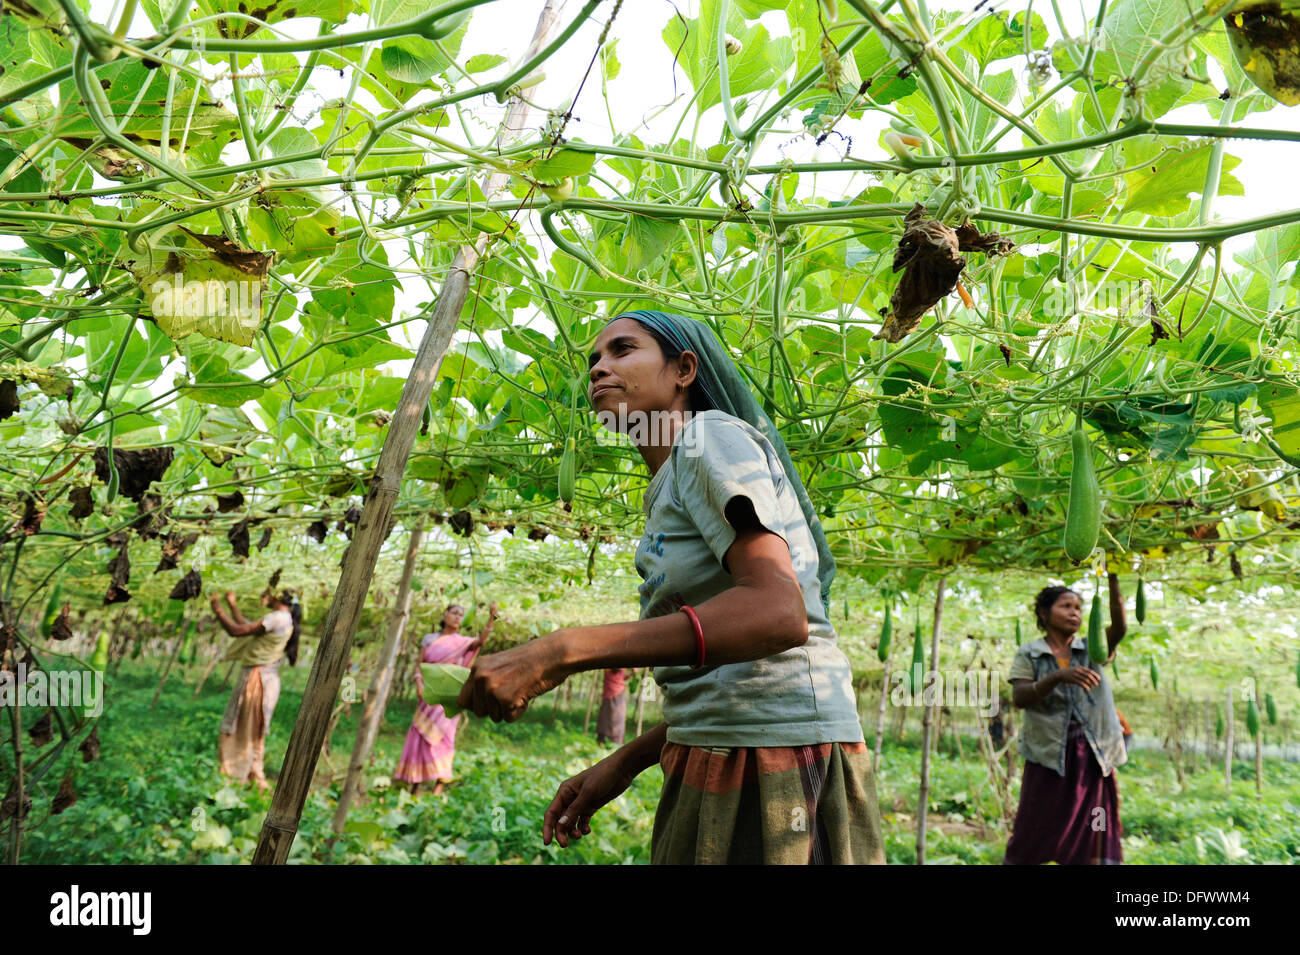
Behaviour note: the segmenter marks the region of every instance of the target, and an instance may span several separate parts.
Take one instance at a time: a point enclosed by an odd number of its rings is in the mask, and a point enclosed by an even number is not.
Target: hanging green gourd
[[[565,506],[566,511],[570,510],[575,491],[576,479],[576,428],[577,398],[580,388],[580,379],[576,379],[572,385],[570,398],[571,402],[569,430],[560,462],[558,473],[558,497]]]
[[[880,638],[877,649],[877,654],[878,658],[881,662],[885,662],[888,657],[892,635],[892,615],[890,606],[886,605],[884,618]]]
[[[110,638],[108,632],[102,632],[99,636],[94,650],[89,662],[89,666],[93,669],[102,672],[107,668],[110,643]]]
[[[1159,675],[1159,669],[1154,657],[1151,657],[1149,664],[1149,673],[1153,689],[1158,691]]]
[[[918,613],[918,618],[915,625],[912,661],[909,673],[909,691],[913,696],[920,691],[925,663],[925,655],[922,637],[922,631]]]
[[[1260,730],[1260,723],[1258,707],[1253,695],[1248,701],[1246,720],[1247,727],[1249,734],[1252,738],[1258,737]]]
[[[1071,435],[1072,458],[1070,488],[1063,541],[1064,553],[1076,564],[1088,558],[1095,549],[1100,531],[1100,491],[1093,465],[1091,446],[1080,419]]]
[[[1139,624],[1144,624],[1146,617],[1146,598],[1143,578],[1139,578],[1135,600],[1135,614]]]
[[[110,417],[107,426],[107,466],[109,475],[106,486],[105,502],[111,504],[115,499],[119,491],[120,479],[115,458],[114,450],[115,418]]]
[[[52,589],[46,605],[42,620],[42,629],[44,637],[53,638],[53,626],[61,614],[62,606],[62,582],[56,582]]]
[[[1265,708],[1268,721],[1270,725],[1276,725],[1278,721],[1277,709],[1275,701],[1271,694],[1265,694]]]
[[[1117,654],[1116,656],[1111,662],[1112,672],[1114,677],[1118,682],[1120,676],[1117,664],[1118,660]]]
[[[1021,621],[1017,618],[1015,625],[1015,638],[1017,647],[1021,646],[1022,642],[1022,632]]]
[[[1225,731],[1225,723],[1223,710],[1221,706],[1217,708],[1215,728],[1216,738],[1223,738]]]
[[[1090,660],[1096,664],[1103,664],[1107,656],[1106,650],[1103,644],[1101,634],[1102,630],[1101,621],[1101,595],[1099,586],[1095,593],[1089,615],[1087,639],[1087,647]]]

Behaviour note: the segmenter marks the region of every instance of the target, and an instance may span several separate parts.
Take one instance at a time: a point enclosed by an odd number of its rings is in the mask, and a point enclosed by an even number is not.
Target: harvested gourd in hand
[[[422,663],[420,667],[423,681],[422,697],[428,705],[441,705],[447,717],[457,715],[460,711],[457,701],[462,687],[470,674],[470,668],[454,664],[436,663]]]

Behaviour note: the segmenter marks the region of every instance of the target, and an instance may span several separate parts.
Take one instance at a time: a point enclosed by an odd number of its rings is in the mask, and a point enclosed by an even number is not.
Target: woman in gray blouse
[[[1045,636],[1019,648],[1008,675],[1015,705],[1025,711],[1019,747],[1026,760],[1017,815],[1004,860],[1008,864],[1121,864],[1122,858],[1118,789],[1114,769],[1127,759],[1110,685],[1098,665],[1091,663],[1084,638],[1078,635],[1084,612],[1080,596],[1065,586],[1044,587],[1035,600],[1036,624]],[[1117,575],[1109,575],[1110,623],[1106,630],[1109,663],[1127,628]]]
[[[847,661],[826,612],[834,566],[822,529],[780,435],[755,400],[712,330],[700,321],[660,312],[634,311],[611,320],[597,338],[589,357],[589,398],[602,424],[631,438],[653,475],[642,502],[647,521],[635,555],[642,581],[639,621],[562,630],[515,649],[480,659],[460,695],[462,705],[492,719],[516,719],[529,701],[580,670],[651,665],[664,695],[664,722],[562,785],[543,819],[543,841],[565,846],[590,832],[591,815],[626,789],[640,772],[658,763],[666,777],[651,840],[655,863],[883,863],[879,813]]]

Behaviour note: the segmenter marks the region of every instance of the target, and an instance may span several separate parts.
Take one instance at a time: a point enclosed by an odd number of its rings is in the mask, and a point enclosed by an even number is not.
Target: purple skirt
[[[1003,864],[1030,865],[1052,862],[1063,865],[1105,865],[1122,864],[1121,828],[1118,790],[1115,771],[1105,778],[1080,725],[1072,722],[1066,744],[1065,776],[1058,775],[1055,770],[1029,761],[1025,763],[1018,810]]]

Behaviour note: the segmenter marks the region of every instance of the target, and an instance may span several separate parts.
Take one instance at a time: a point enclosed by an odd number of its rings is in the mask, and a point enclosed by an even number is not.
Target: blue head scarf
[[[762,433],[774,447],[797,497],[818,552],[818,572],[821,599],[829,617],[829,597],[836,566],[819,520],[782,437],[754,397],[737,368],[710,327],[701,321],[680,315],[651,310],[636,310],[613,317],[610,322],[623,318],[633,319],[675,345],[680,351],[692,351],[700,360],[695,384],[710,408],[692,407],[693,412],[715,409],[745,421]]]

